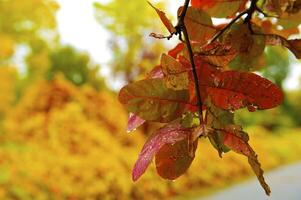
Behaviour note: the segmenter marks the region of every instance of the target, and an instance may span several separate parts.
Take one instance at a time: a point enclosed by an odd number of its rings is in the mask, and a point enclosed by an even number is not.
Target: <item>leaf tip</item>
[[[140,176],[133,172],[132,175],[132,181],[135,182],[139,179]]]
[[[132,171],[132,181],[135,182],[141,177],[145,170],[141,170],[137,164],[138,163],[136,163],[133,170]]]

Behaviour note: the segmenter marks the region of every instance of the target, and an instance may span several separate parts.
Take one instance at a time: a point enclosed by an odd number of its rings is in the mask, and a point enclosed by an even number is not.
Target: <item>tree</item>
[[[103,80],[98,74],[99,70],[99,65],[95,64],[90,58],[88,54],[82,53],[73,48],[69,46],[60,46],[54,49],[49,55],[51,64],[49,68],[46,73],[46,78],[52,80],[56,74],[61,73],[70,81],[74,84],[79,86],[85,84],[89,84],[95,88],[99,89],[105,87]]]
[[[237,1],[193,0],[189,6],[190,0],[185,0],[184,6],[178,9],[178,23],[174,27],[163,11],[153,7],[171,35],[166,36],[153,32],[152,36],[159,39],[170,38],[174,36],[179,36],[180,42],[177,46],[161,56],[161,63],[152,70],[145,79],[127,85],[120,90],[119,100],[131,113],[129,121],[129,130],[133,129],[147,121],[165,123],[146,142],[134,167],[132,177],[135,182],[143,174],[154,156],[158,174],[165,179],[175,179],[184,173],[189,167],[194,158],[199,138],[208,138],[220,155],[231,150],[247,157],[250,165],[268,196],[271,190],[264,179],[262,169],[255,152],[248,143],[249,137],[242,127],[234,123],[234,115],[236,110],[246,108],[251,112],[277,107],[283,100],[283,93],[277,85],[253,72],[264,66],[260,63],[264,56],[264,50],[266,46],[275,45],[286,47],[299,59],[301,58],[301,39],[288,39],[292,34],[299,33],[298,26],[301,21],[300,0],[292,1],[277,1],[241,0]],[[211,22],[213,17],[231,19],[227,24],[215,25]],[[271,16],[277,17],[277,21],[271,20]],[[281,86],[281,77],[276,80]]]
[[[1,46],[0,52],[0,56],[1,62],[11,58],[15,51],[15,47],[19,45],[24,45],[29,47],[31,51],[37,52],[46,46],[47,46],[45,38],[46,36],[50,43],[57,38],[57,34],[55,29],[56,25],[55,18],[55,13],[58,8],[58,4],[54,1],[34,0],[28,0],[24,1],[0,1],[0,44],[5,46]]]
[[[156,20],[154,23],[155,14],[150,8],[145,6],[145,1],[127,1],[126,3],[122,0],[114,0],[105,4],[95,3],[96,15],[97,20],[111,33],[110,45],[113,56],[110,62],[110,67],[112,70],[114,76],[110,78],[118,77],[126,82],[131,82],[135,80],[138,75],[145,74],[159,60],[160,52],[164,49],[164,45],[161,43],[153,43],[151,40],[144,37],[151,29],[159,30],[160,25]],[[138,9],[143,14],[137,18],[136,13]],[[162,3],[157,6],[166,7]],[[144,49],[140,49],[143,45]]]

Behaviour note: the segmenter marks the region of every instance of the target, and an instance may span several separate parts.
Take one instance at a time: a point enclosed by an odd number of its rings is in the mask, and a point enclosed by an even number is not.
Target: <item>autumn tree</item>
[[[131,82],[135,80],[140,76],[144,74],[151,69],[153,65],[158,62],[160,56],[159,52],[163,51],[165,45],[162,43],[154,43],[149,39],[144,37],[145,34],[152,30],[160,30],[160,23],[153,20],[156,16],[150,7],[145,7],[145,1],[127,1],[126,3],[122,0],[113,0],[107,3],[94,3],[96,18],[101,25],[103,25],[110,34],[110,39],[109,44],[112,54],[112,58],[109,63],[113,76],[109,78],[117,78],[126,82]],[[167,7],[162,3],[155,4],[162,8]],[[137,10],[144,14],[138,17],[137,16]],[[145,47],[142,50],[141,47]]]
[[[46,37],[49,42],[54,41],[57,37],[57,33],[55,29],[56,25],[55,17],[55,13],[58,8],[58,4],[54,1],[34,0],[28,0],[24,1],[0,1],[0,42],[1,46],[0,51],[0,55],[1,63],[7,62],[15,52],[16,48],[21,45],[26,46],[32,51],[37,53],[47,46]]]
[[[301,39],[290,39],[295,34],[299,33],[298,26],[301,21],[300,0],[267,1],[251,0],[226,1],[208,0],[185,0],[184,6],[180,7],[178,11],[178,23],[174,26],[164,13],[150,4],[153,7],[170,34],[165,36],[159,33],[151,33],[152,37],[160,39],[169,39],[178,35],[180,41],[175,47],[166,53],[162,53],[160,65],[155,66],[144,79],[127,85],[120,90],[119,100],[127,109],[131,113],[128,124],[128,131],[135,129],[146,121],[165,123],[162,127],[153,133],[144,145],[133,170],[132,178],[135,181],[143,174],[154,157],[158,174],[163,178],[173,180],[183,174],[189,167],[194,158],[198,143],[198,139],[203,138],[209,139],[214,148],[216,148],[220,157],[231,150],[247,157],[249,163],[266,193],[270,195],[270,189],[263,176],[263,172],[256,153],[248,143],[250,136],[234,120],[235,111],[246,108],[251,112],[274,108],[281,104],[284,97],[282,91],[276,84],[254,72],[263,67],[262,61],[264,54],[265,47],[272,46],[282,46],[288,48],[299,60],[301,56]],[[227,18],[226,23],[216,25],[212,23],[212,18]],[[281,77],[273,81],[281,83]]]

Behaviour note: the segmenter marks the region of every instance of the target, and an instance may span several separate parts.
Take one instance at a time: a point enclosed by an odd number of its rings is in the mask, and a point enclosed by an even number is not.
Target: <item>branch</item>
[[[209,43],[211,43],[218,39],[223,33],[227,30],[238,20],[244,15],[247,14],[247,16],[244,20],[244,23],[248,23],[249,29],[252,34],[253,32],[251,25],[251,20],[253,15],[255,11],[257,11],[261,13],[263,13],[263,11],[259,8],[258,8],[257,4],[258,0],[251,0],[251,4],[249,8],[246,10],[237,15],[231,22],[217,33]]]
[[[181,33],[183,33],[187,49],[188,49],[189,57],[192,68],[193,76],[195,85],[195,89],[197,101],[198,113],[200,124],[200,125],[203,124],[203,117],[202,108],[203,104],[201,98],[199,84],[199,80],[197,74],[196,68],[194,60],[194,56],[191,44],[187,30],[186,26],[184,22],[185,17],[187,12],[190,1],[191,0],[185,0],[184,6],[182,11],[180,15],[178,17],[178,23],[176,27],[175,27],[178,33],[180,38],[181,38]]]
[[[231,21],[230,23],[217,33],[209,43],[211,43],[218,39],[224,32],[228,29],[238,20],[244,15],[247,14],[247,11],[245,11],[243,12],[238,15],[232,20]]]
[[[182,12],[180,14],[178,17],[178,22],[176,26],[175,27],[176,31],[166,38],[169,39],[174,35],[179,35],[179,38],[182,42],[182,33],[183,33],[185,41],[186,46],[188,50],[190,62],[192,67],[193,76],[195,85],[195,89],[197,101],[198,112],[200,123],[201,124],[203,124],[203,117],[202,108],[203,104],[201,98],[199,85],[199,81],[194,60],[194,56],[191,44],[185,23],[184,22],[187,11],[189,6],[190,0],[185,0]],[[248,23],[249,29],[252,34],[253,32],[251,25],[251,20],[253,15],[255,11],[262,13],[262,12],[257,6],[257,4],[258,0],[249,0],[251,1],[251,3],[250,7],[246,10],[237,15],[231,22],[217,33],[209,43],[211,43],[218,39],[224,32],[228,29],[238,20],[246,14],[247,14],[246,18],[244,19],[244,23]]]

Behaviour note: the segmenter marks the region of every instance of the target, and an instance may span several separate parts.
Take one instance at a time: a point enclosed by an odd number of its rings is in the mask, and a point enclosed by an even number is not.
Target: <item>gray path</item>
[[[270,186],[272,191],[271,197],[265,196],[264,192],[259,183],[255,179],[229,188],[223,191],[214,194],[214,195],[198,199],[199,200],[301,200],[301,162],[295,164],[277,169],[265,174],[266,180]]]

